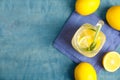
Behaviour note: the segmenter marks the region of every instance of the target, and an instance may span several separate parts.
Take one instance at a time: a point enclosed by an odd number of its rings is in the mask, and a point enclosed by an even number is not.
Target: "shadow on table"
[[[113,5],[109,5],[101,8],[103,9],[100,11],[100,19],[101,17],[104,21],[108,22],[106,20],[106,14],[107,10]]]
[[[64,1],[66,4],[70,9],[72,12],[74,9],[76,0],[64,0]]]
[[[69,66],[67,71],[70,78],[70,80],[75,80],[74,75],[74,70],[77,65],[78,64],[74,63]]]

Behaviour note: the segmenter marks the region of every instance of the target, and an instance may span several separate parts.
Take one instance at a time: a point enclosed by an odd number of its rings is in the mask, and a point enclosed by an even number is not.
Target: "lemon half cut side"
[[[104,57],[103,58],[103,67],[104,67],[106,71],[111,72],[113,72],[117,70],[118,68],[119,70],[120,64],[120,54],[118,52],[112,51],[107,53],[106,53]]]

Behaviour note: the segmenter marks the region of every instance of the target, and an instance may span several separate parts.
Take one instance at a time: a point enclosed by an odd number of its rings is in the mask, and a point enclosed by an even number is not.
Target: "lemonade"
[[[98,35],[96,39],[95,38],[96,33],[97,29],[98,28],[90,24],[86,23],[87,24],[84,24],[79,28],[75,34],[72,39],[72,45],[74,48],[75,49],[80,53],[85,56],[88,57],[94,57],[100,50],[104,44],[106,39],[106,38],[103,32],[100,31],[97,35]]]

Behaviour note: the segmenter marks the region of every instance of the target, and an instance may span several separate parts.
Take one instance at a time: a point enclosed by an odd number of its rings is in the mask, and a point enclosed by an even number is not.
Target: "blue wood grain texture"
[[[56,37],[57,35],[60,31],[63,25],[74,9],[74,6],[75,0],[0,0],[0,80],[74,80],[73,73],[76,64],[69,59],[69,58],[63,55],[55,49],[52,45],[53,41]],[[99,9],[97,10],[96,14],[102,18],[105,19],[105,15],[106,11],[111,5],[115,5],[120,4],[120,0],[101,0],[101,5]],[[98,74],[98,80],[120,80],[120,69],[114,73],[109,73],[103,70]],[[120,51],[120,48],[118,48],[118,51]]]

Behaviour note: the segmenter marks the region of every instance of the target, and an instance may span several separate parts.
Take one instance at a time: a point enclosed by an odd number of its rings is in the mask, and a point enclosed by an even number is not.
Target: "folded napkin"
[[[94,14],[87,16],[82,16],[78,14],[75,12],[74,11],[68,20],[65,24],[62,30],[54,42],[54,47],[56,48],[71,59],[75,62],[77,63],[84,62],[88,62],[92,64],[95,68],[98,73],[102,68],[102,61],[101,61],[103,56],[106,52],[116,50],[117,46],[118,47],[120,43],[120,32],[115,30],[110,27],[105,23],[103,27],[102,26],[102,30],[106,36],[106,41],[103,47],[95,57],[91,58],[86,57],[77,52],[72,46],[71,44],[71,40],[76,31],[81,25],[85,23],[89,23],[93,25],[97,25],[95,24],[101,19]]]

